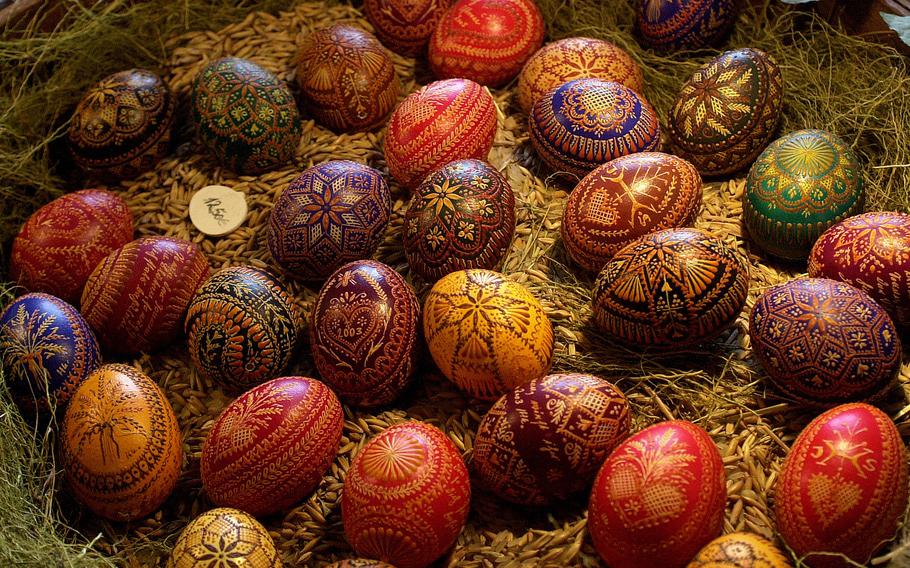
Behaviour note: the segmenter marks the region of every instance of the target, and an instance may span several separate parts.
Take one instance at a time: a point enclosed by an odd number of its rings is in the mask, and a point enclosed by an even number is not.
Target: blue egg
[[[652,48],[664,51],[684,49],[695,49],[718,45],[726,38],[737,17],[736,2],[732,0],[640,0],[636,26],[641,43]]]
[[[79,383],[101,364],[101,355],[97,340],[89,325],[74,307],[54,296],[40,293],[29,293],[13,301],[0,316],[0,350],[6,383],[15,401],[25,415],[48,414],[52,405],[60,411],[64,408]]]

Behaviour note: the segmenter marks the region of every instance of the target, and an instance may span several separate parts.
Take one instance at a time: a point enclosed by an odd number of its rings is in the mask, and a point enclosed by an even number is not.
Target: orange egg
[[[69,486],[79,501],[97,514],[114,520],[123,521],[144,517],[157,509],[171,493],[179,475],[183,459],[182,438],[173,409],[156,383],[134,367],[122,364],[109,364],[101,367],[84,380],[75,391],[64,416],[61,436],[63,465]]]
[[[572,37],[549,43],[535,53],[526,63],[519,76],[517,91],[519,104],[523,112],[529,113],[535,102],[548,91],[574,79],[587,78],[596,78],[619,83],[643,95],[644,82],[641,69],[626,51],[607,41],[583,37]]]
[[[553,350],[553,332],[551,324],[539,301],[524,287],[491,270],[469,269],[448,274],[434,285],[425,301],[423,326],[427,343],[433,359],[444,375],[467,393],[477,398],[488,400],[496,399],[513,388],[544,376],[550,368]]]
[[[706,545],[686,567],[690,568],[792,568],[792,564],[774,544],[755,534],[743,532],[737,532],[724,535],[715,539]]]
[[[263,525],[250,515],[237,509],[227,508],[216,508],[202,514],[189,523],[180,535],[168,561],[167,568],[235,567],[254,568],[280,568],[282,564],[273,540]],[[219,559],[225,560],[222,564]]]

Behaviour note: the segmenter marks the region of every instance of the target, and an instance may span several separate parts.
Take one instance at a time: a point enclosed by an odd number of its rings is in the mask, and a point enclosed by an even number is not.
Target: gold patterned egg
[[[493,400],[514,388],[546,375],[551,365],[553,349],[553,332],[551,324],[539,301],[523,286],[507,279],[504,275],[490,270],[470,269],[450,273],[433,286],[425,302],[423,326],[426,339],[433,359],[444,375],[467,393],[479,399]]]
[[[134,367],[122,364],[103,365],[84,380],[75,391],[64,416],[61,437],[61,455],[68,485],[79,501],[96,514],[113,520],[124,521],[143,517],[158,509],[171,493],[176,483],[183,461],[182,437],[174,412],[164,394],[154,381]]]
[[[641,69],[626,51],[607,41],[583,37],[572,37],[547,44],[533,55],[524,66],[519,77],[517,91],[519,104],[523,112],[529,113],[535,102],[548,91],[574,79],[589,78],[596,78],[619,83],[641,94],[645,85]]]
[[[248,514],[237,509],[227,508],[216,508],[202,514],[189,523],[180,536],[168,560],[167,568],[199,568],[203,567],[222,568],[242,567],[247,568],[278,568],[282,565],[273,540],[264,526]]]
[[[706,545],[687,566],[687,568],[792,568],[792,564],[774,544],[755,534],[744,532],[737,532],[724,535],[715,539]]]

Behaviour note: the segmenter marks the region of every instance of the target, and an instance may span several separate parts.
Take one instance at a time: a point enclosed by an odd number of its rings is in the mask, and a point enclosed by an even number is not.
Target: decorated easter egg
[[[433,562],[454,544],[465,523],[469,510],[471,491],[467,469],[457,448],[440,429],[422,422],[410,421],[389,427],[371,440],[354,456],[346,478],[341,504],[345,537],[357,554],[391,563],[398,568],[422,568]]]
[[[425,300],[423,322],[424,335],[434,362],[448,379],[472,396],[486,400],[494,400],[514,388],[546,375],[552,363],[553,345],[552,325],[538,300],[522,285],[508,280],[504,275],[490,270],[469,269],[451,273],[438,281],[432,288]]]
[[[101,190],[81,190],[58,198],[38,209],[25,223],[13,243],[10,268],[10,277],[28,290],[52,294],[67,302],[78,303],[84,285],[95,266],[110,253],[133,240],[133,218],[124,200],[116,194]]]
[[[197,370],[206,378],[234,390],[242,391],[276,377],[286,368],[297,344],[298,329],[302,327],[301,318],[286,287],[270,273],[249,266],[236,266],[220,270],[205,282],[190,303],[184,325],[188,340],[189,353]]]
[[[563,243],[571,258],[585,270],[600,271],[617,252],[633,240],[662,229],[692,225],[702,205],[702,180],[694,166],[679,157],[657,152],[644,152],[621,157],[601,165],[584,177],[570,194],[565,206],[561,228]]]
[[[553,374],[517,387],[499,399],[483,418],[474,441],[473,468],[479,480],[486,489],[509,501],[524,505],[542,505],[559,501],[590,486],[599,468],[613,449],[630,433],[630,411],[626,397],[614,386],[594,375],[574,374]]]
[[[539,157],[552,169],[582,177],[601,164],[625,155],[658,149],[660,141],[660,128],[657,115],[649,103],[634,91],[618,83],[596,79],[575,79],[550,90],[535,102],[529,117],[531,142]]]
[[[74,307],[56,297],[41,293],[29,293],[14,300],[0,316],[0,353],[4,371],[4,381],[17,405],[27,415],[47,414],[52,403],[55,409],[63,409],[77,387],[101,362],[101,355],[96,338],[88,324]]]
[[[110,75],[91,87],[76,106],[68,131],[68,140],[71,153],[76,164],[90,174],[109,180],[132,178],[152,168],[170,151],[176,106],[175,97],[159,75],[143,69],[132,69]]]
[[[583,37],[571,37],[547,44],[539,50],[529,59],[520,73],[517,87],[518,101],[521,108],[525,113],[530,113],[535,102],[547,92],[571,80],[585,78],[595,78],[619,83],[639,93],[643,93],[644,81],[641,69],[626,51],[607,41]]]
[[[799,130],[783,136],[767,147],[750,169],[743,198],[743,222],[753,242],[772,255],[789,260],[805,260],[818,237],[827,229],[838,222],[862,211],[864,199],[862,172],[855,154],[839,137],[826,131],[816,130]]]
[[[512,80],[520,71],[529,57],[541,47],[545,31],[542,14],[533,0],[457,0],[439,21],[429,43],[429,62],[434,75],[439,78],[465,78],[490,87],[500,87]]]
[[[687,568],[792,568],[792,564],[774,544],[755,534],[746,532],[735,532],[718,537],[705,546],[687,566]]]
[[[882,394],[897,373],[900,363],[901,343],[894,324],[884,309],[865,293],[844,283],[818,278],[799,278],[771,287],[757,300],[750,317],[749,330],[753,352],[776,386],[787,395],[801,401],[827,405],[872,398]]]
[[[749,287],[749,268],[740,255],[718,238],[698,229],[665,229],[642,237],[620,250],[601,272],[596,282],[593,298],[594,321],[601,330],[612,338],[629,345],[648,346],[664,349],[694,345],[712,340],[736,319],[745,303]]]
[[[670,112],[667,125],[677,155],[693,163],[703,175],[719,176],[740,170],[750,165],[771,140],[775,133],[783,104],[783,85],[778,65],[770,55],[758,50],[745,48],[725,52],[702,66],[683,86]]]
[[[383,45],[395,52],[405,56],[416,57],[423,54],[439,20],[455,0],[364,0],[363,9],[377,36]]]
[[[656,424],[641,431],[620,444],[605,461],[595,480],[588,511],[588,528],[598,554],[612,568],[639,568],[643,566],[659,566],[663,568],[682,568],[704,546],[721,533],[726,495],[726,478],[720,453],[709,435],[694,423],[683,421],[670,421]]]
[[[316,121],[336,132],[354,132],[371,130],[381,125],[396,103],[400,89],[400,84],[391,59],[375,37],[362,29],[346,24],[335,24],[309,34],[304,40],[299,50],[296,76],[303,102]]]
[[[848,218],[825,231],[815,243],[810,254],[808,270],[810,276],[840,280],[864,291],[886,310],[898,326],[910,326],[910,215],[894,212],[870,212]]]
[[[814,419],[798,436],[783,464],[775,495],[775,508],[777,527],[786,544],[809,566],[816,568],[844,568],[849,565],[842,557],[830,556],[831,553],[845,555],[856,563],[865,565],[881,544],[894,536],[908,502],[908,456],[899,433],[891,419],[875,407],[865,404],[846,404],[831,409]]]
[[[386,264],[365,259],[344,265],[328,278],[322,287],[313,309],[309,332],[314,361],[322,379],[347,403],[359,406],[375,406],[392,402],[410,384],[420,353],[419,331],[420,323],[420,304],[414,291],[404,278]]]
[[[494,268],[500,263],[508,248],[515,230],[515,200],[513,190],[504,176],[488,163],[471,159],[454,161],[431,173],[414,192],[405,217],[404,247],[410,268],[426,280],[434,281],[451,272],[468,268]]]
[[[273,74],[254,63],[244,59],[229,57],[213,61],[201,69],[193,81],[192,90],[193,113],[198,136],[219,164],[241,174],[257,174],[287,163],[293,158],[301,135],[301,123],[295,100],[287,86]]]
[[[379,172],[365,165],[345,160],[334,160],[308,168],[282,192],[272,209],[269,219],[267,242],[273,258],[291,276],[304,280],[322,280],[349,261],[371,258],[380,243],[390,217],[391,203],[390,190],[385,180]]]
[[[695,49],[718,45],[729,33],[737,17],[736,2],[732,0],[682,0],[676,1],[654,0],[639,0],[636,23],[636,31],[640,40],[644,45],[660,50]]]
[[[77,498],[94,513],[113,520],[125,521],[144,517],[159,508],[175,487],[183,462],[182,436],[174,411],[161,390],[153,380],[135,368],[125,364],[108,364],[98,368],[76,388],[62,421],[61,454],[67,483]]]
[[[455,160],[471,158],[486,160],[491,149],[497,125],[496,108],[492,96],[481,85],[466,79],[450,79],[431,83],[410,95],[397,106],[390,118],[385,140],[385,158],[391,175],[404,187],[410,190],[419,185],[430,172]]]
[[[365,559],[346,559],[327,565],[326,568],[396,568],[390,564],[380,561]]]
[[[201,461],[201,479],[206,493],[212,502],[219,506],[238,508],[255,516],[269,515],[283,510],[304,498],[315,489],[334,459],[340,443],[343,424],[342,408],[334,393],[325,385],[317,380],[303,377],[284,377],[271,380],[244,393],[230,404],[217,419],[203,446]]]
[[[180,331],[188,305],[196,292],[209,275],[209,267],[205,256],[196,244],[181,239],[152,236],[134,240],[111,253],[98,264],[87,280],[81,299],[81,310],[106,352],[125,355],[156,349],[174,340]]]
[[[190,522],[181,533],[172,551],[167,564],[167,568],[197,568],[205,566],[219,567],[278,568],[282,565],[273,540],[265,527],[250,515],[240,510],[229,508],[216,508],[203,513]]]

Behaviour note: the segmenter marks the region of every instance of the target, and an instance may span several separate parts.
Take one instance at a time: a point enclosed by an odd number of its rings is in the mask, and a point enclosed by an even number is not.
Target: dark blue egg
[[[88,324],[74,307],[54,296],[40,293],[29,293],[13,301],[0,316],[0,350],[6,383],[14,399],[24,414],[31,415],[49,413],[50,403],[62,411],[80,382],[101,364],[101,355],[97,341]]]
[[[732,0],[640,0],[636,25],[638,34],[642,44],[662,51],[684,49],[695,49],[718,45],[727,36],[737,17],[736,2]]]

